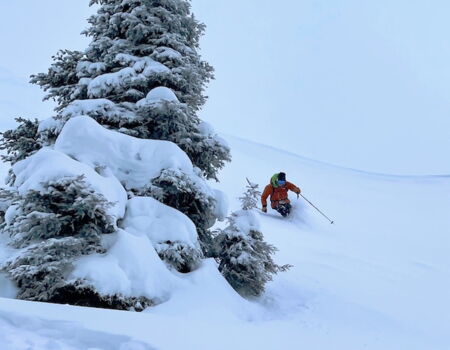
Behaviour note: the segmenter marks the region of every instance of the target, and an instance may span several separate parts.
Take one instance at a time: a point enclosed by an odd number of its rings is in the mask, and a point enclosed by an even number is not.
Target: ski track
[[[246,175],[253,182],[259,183],[262,191],[274,172],[285,171],[289,180],[302,188],[303,194],[335,221],[333,226],[305,202],[292,195],[293,209],[292,216],[285,220],[274,211],[259,216],[265,238],[279,249],[276,259],[279,264],[293,264],[290,271],[279,275],[269,284],[265,295],[258,300],[242,301],[232,291],[224,293],[222,281],[205,279],[205,271],[199,271],[189,280],[190,286],[168,302],[141,313],[124,312],[0,299],[0,344],[8,344],[2,349],[109,349],[130,350],[153,349],[265,349],[420,350],[448,350],[450,346],[450,275],[449,238],[450,176],[399,176],[367,173],[330,165],[301,157],[291,153],[226,135],[233,154],[233,162],[223,170],[217,187],[228,194],[232,211],[240,206],[238,198],[244,190]],[[25,343],[13,343],[11,338],[23,337]]]

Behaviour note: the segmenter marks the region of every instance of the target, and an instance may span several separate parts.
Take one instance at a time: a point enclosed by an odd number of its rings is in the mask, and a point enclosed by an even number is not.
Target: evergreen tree
[[[264,237],[259,227],[259,223],[256,216],[252,211],[259,196],[258,185],[249,182],[247,190],[241,198],[243,209],[232,213],[228,220],[228,226],[224,229],[219,231],[215,239],[216,256],[219,263],[219,270],[225,278],[237,292],[246,297],[259,296],[264,292],[266,283],[272,280],[273,275],[279,272],[288,270],[291,266],[287,265],[279,266],[273,261],[272,256],[277,250],[275,247],[265,242]]]
[[[241,202],[242,209],[245,210],[250,210],[256,208],[258,205],[259,199],[261,195],[261,193],[258,189],[259,185],[251,182],[247,179],[248,186],[247,184],[246,189],[246,190],[243,195],[243,196],[239,198]]]
[[[217,179],[217,172],[230,158],[228,146],[196,115],[207,99],[204,93],[205,86],[213,77],[212,69],[198,54],[199,39],[205,27],[191,15],[189,1],[182,0],[92,0],[91,5],[100,5],[97,13],[89,19],[90,26],[84,33],[93,39],[86,51],[63,50],[56,55],[48,72],[32,76],[32,82],[41,86],[47,93],[47,98],[57,101],[56,116],[41,122],[19,118],[19,128],[3,133],[0,149],[7,151],[3,159],[20,168],[28,158],[45,146],[53,146],[65,124],[72,117],[87,115],[107,128],[139,138],[173,141],[188,155],[195,167],[194,172],[184,173],[180,170],[164,169],[144,187],[135,188],[122,184],[131,196],[151,196],[185,213],[196,224],[202,252],[181,242],[165,241],[154,247],[160,257],[180,272],[188,272],[195,268],[202,257],[212,255],[213,239],[210,228],[218,217],[216,206],[216,194],[206,183],[206,179]],[[0,220],[2,232],[11,235],[11,245],[19,251],[2,268],[19,287],[19,298],[91,306],[141,310],[155,302],[142,296],[103,295],[84,280],[67,281],[67,277],[76,259],[85,255],[106,253],[106,249],[102,242],[103,235],[115,232],[118,223],[106,213],[112,204],[87,184],[82,177],[69,177],[43,182],[41,191],[31,190],[19,194],[14,171],[10,171],[11,190],[0,192]]]
[[[32,76],[32,82],[39,85],[48,92],[47,97],[55,99],[58,103],[57,109],[67,118],[72,114],[62,111],[76,100],[97,99],[110,101],[109,110],[106,114],[100,107],[85,112],[102,124],[137,137],[167,140],[177,143],[186,153],[207,178],[217,179],[217,171],[230,159],[229,148],[214,133],[205,133],[197,113],[206,101],[204,93],[205,86],[213,77],[213,68],[198,55],[199,41],[205,27],[191,14],[189,1],[182,0],[92,0],[90,5],[99,4],[98,12],[89,19],[90,26],[84,33],[93,39],[85,52],[63,50],[57,54],[48,72]],[[172,90],[175,98],[168,101],[163,98],[164,103],[147,103],[152,90],[159,87],[165,87]]]
[[[138,138],[167,140],[176,143],[189,157],[205,178],[217,180],[217,172],[230,158],[229,148],[207,125],[198,118],[197,113],[206,100],[203,89],[213,77],[213,68],[202,60],[197,51],[204,26],[191,14],[189,2],[184,0],[93,0],[90,5],[100,5],[97,13],[89,19],[90,26],[84,33],[93,40],[84,52],[63,50],[53,57],[54,61],[47,72],[32,76],[32,82],[41,86],[47,93],[47,98],[56,100],[58,114],[50,124],[50,129],[36,122],[21,120],[22,125],[18,129],[5,132],[1,148],[8,150],[7,160],[13,162],[23,159],[42,147],[52,143],[67,119],[80,115],[88,115],[107,127]],[[211,234],[208,230],[214,222],[214,198],[204,189],[194,185],[183,176],[176,176],[180,183],[174,183],[175,176],[170,176],[170,182],[164,174],[153,182],[166,193],[158,198],[189,216],[197,226],[205,253],[210,250]],[[183,200],[174,200],[175,195],[183,194]],[[142,189],[129,189],[142,194]],[[30,134],[23,136],[23,132]]]
[[[68,102],[83,96],[75,90],[79,89],[79,78],[77,74],[77,65],[82,60],[84,53],[79,51],[61,50],[56,54],[52,58],[54,62],[51,66],[46,74],[31,75],[31,82],[40,85],[44,91],[48,92],[44,99],[45,100],[53,99],[58,103],[57,110],[60,110],[66,106],[67,106]]]
[[[100,5],[98,12],[89,19],[91,25],[84,33],[93,39],[84,53],[65,50],[54,57],[54,62],[47,73],[38,74],[32,77],[32,82],[39,85],[48,92],[47,97],[57,100],[59,115],[55,118],[63,122],[69,118],[83,114],[88,115],[103,125],[129,135],[141,138],[173,141],[188,155],[195,166],[199,168],[204,177],[217,180],[217,173],[230,158],[229,148],[209,127],[198,118],[197,113],[206,100],[204,89],[207,83],[213,78],[212,69],[198,54],[199,40],[204,30],[204,25],[198,22],[191,13],[189,2],[184,0],[150,0],[146,1],[122,0],[95,0],[90,3]],[[205,254],[208,252],[212,237],[208,230],[213,223],[214,201],[205,191],[193,195],[188,180],[174,186],[167,186],[165,195],[159,197],[163,202],[178,209],[190,217],[198,227]],[[173,200],[174,187],[183,193],[183,200]],[[203,205],[197,206],[192,196],[203,196]],[[161,181],[162,175],[155,183],[168,185],[174,181]]]
[[[196,226],[203,253],[208,257],[212,256],[213,246],[213,236],[209,229],[214,223],[216,219],[215,206],[215,200],[211,193],[205,191],[202,186],[191,179],[184,174],[170,170],[162,171],[160,176],[153,181],[152,188],[146,193],[160,200],[166,204],[179,210],[189,217]]]
[[[16,118],[16,120],[19,125],[16,129],[8,130],[1,133],[0,144],[0,150],[5,150],[6,154],[0,155],[3,162],[8,162],[12,165],[24,159],[33,154],[43,147],[52,144],[56,138],[56,132],[53,128],[49,128],[44,131],[39,131],[40,122],[37,119],[33,120],[22,118]],[[10,169],[6,182],[7,184],[12,185],[15,178],[14,174]]]
[[[17,162],[24,159],[38,150],[42,147],[38,139],[39,137],[38,131],[39,123],[38,119],[32,120],[28,120],[24,118],[16,118],[16,120],[19,125],[16,129],[6,131],[0,134],[2,137],[0,141],[0,150],[6,150],[7,154],[1,156],[3,162],[9,162],[13,165]]]
[[[44,191],[31,190],[22,195],[15,193],[15,197],[10,208],[11,213],[7,219],[2,225],[3,232],[10,235],[12,239],[11,243],[13,247],[22,249],[22,253],[8,261],[2,269],[8,273],[19,289],[18,297],[22,299],[41,301],[58,301],[63,295],[69,291],[72,298],[78,293],[77,305],[106,306],[117,308],[124,308],[135,307],[132,303],[140,300],[127,300],[118,296],[100,296],[93,288],[79,281],[69,283],[66,279],[66,275],[75,259],[83,255],[106,252],[101,243],[101,235],[113,233],[116,228],[114,220],[107,214],[107,210],[112,204],[86,184],[82,176],[64,178],[43,184]],[[89,289],[90,301],[86,301],[86,294]]]
[[[188,245],[184,242],[177,242],[168,241],[156,245],[155,248],[160,258],[168,264],[173,267],[178,271],[183,273],[187,273],[197,268],[203,256],[200,251]]]

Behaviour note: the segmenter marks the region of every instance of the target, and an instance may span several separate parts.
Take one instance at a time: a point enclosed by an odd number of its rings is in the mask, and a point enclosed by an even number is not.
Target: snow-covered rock
[[[86,116],[80,116],[71,119],[67,122],[56,141],[55,149],[68,155],[79,161],[92,167],[107,167],[128,189],[135,188],[141,188],[149,184],[150,180],[158,176],[163,169],[170,169],[179,170],[187,174],[193,173],[193,166],[186,154],[175,144],[167,141],[138,139],[115,131],[107,130],[91,118]]]

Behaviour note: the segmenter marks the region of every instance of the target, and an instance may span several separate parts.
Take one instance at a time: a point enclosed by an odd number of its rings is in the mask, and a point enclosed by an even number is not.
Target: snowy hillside
[[[304,202],[292,197],[295,211],[289,219],[283,219],[273,211],[258,214],[267,240],[279,248],[277,263],[295,265],[289,272],[279,274],[270,284],[264,297],[253,301],[246,301],[236,294],[217,271],[213,261],[207,260],[194,272],[177,278],[179,286],[168,301],[141,313],[126,312],[0,299],[0,349],[118,349],[122,350],[163,349],[301,349],[444,350],[450,348],[450,264],[449,245],[450,176],[400,177],[367,173],[331,166],[272,148],[228,136],[234,159],[220,174],[221,184],[214,185],[228,194],[232,210],[237,209],[239,197],[245,186],[245,176],[265,187],[274,172],[285,171],[289,180],[302,188],[303,194],[335,220],[335,225],[331,225]],[[12,290],[2,281],[0,290],[3,296],[10,296]],[[0,250],[0,259],[6,253]]]

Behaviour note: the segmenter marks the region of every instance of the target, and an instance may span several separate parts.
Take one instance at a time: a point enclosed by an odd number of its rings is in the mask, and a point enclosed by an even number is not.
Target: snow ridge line
[[[251,144],[278,152],[281,152],[287,155],[298,158],[304,162],[306,162],[331,168],[357,173],[363,175],[380,178],[390,179],[409,180],[437,180],[441,179],[450,180],[450,174],[437,174],[415,175],[410,175],[390,174],[374,172],[367,171],[335,164],[329,163],[300,155],[296,153],[272,146],[225,133],[219,133],[220,136],[226,139],[234,140]]]

